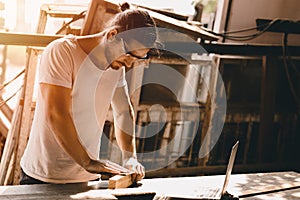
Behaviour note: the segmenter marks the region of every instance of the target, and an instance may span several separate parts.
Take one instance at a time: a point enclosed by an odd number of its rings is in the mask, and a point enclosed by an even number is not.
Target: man
[[[155,42],[157,37],[155,23],[147,12],[129,9],[117,14],[110,24],[109,28],[97,34],[85,36],[68,36],[52,42],[45,49],[41,58],[39,69],[39,85],[36,109],[28,143],[21,161],[22,174],[20,184],[47,183],[69,183],[84,182],[97,179],[101,173],[116,174],[134,172],[136,181],[141,180],[145,175],[145,168],[137,161],[134,136],[134,118],[132,108],[128,94],[125,76],[125,68],[131,68],[138,61],[147,59],[150,48]],[[123,167],[110,161],[99,160],[100,139],[102,133],[106,115],[111,104],[115,123],[115,131],[117,142],[122,152]],[[135,29],[140,29],[137,34],[125,34]],[[143,32],[143,28],[151,28]]]

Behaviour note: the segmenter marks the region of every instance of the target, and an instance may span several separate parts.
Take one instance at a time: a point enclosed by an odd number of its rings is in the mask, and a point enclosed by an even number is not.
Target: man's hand
[[[134,172],[133,179],[135,182],[141,180],[145,177],[145,170],[144,166],[140,163],[139,163],[137,159],[133,157],[131,157],[125,162],[124,167],[126,168],[132,172]]]
[[[102,174],[100,173],[120,174],[125,173],[125,174],[130,173],[130,170],[126,169],[126,168],[119,165],[118,164],[108,160],[90,160],[89,164],[83,167],[89,172],[92,173]]]

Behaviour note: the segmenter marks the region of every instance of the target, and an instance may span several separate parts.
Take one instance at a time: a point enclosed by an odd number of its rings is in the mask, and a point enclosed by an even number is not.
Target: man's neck
[[[103,42],[105,34],[103,33],[99,33],[97,34],[80,37],[78,38],[78,42],[80,46],[83,50],[89,57],[91,60],[96,66],[97,67],[102,70],[106,70],[107,69],[109,65],[105,57],[104,48]]]

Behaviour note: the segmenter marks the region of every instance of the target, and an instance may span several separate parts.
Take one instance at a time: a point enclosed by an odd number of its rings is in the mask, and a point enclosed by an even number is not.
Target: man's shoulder
[[[75,44],[75,41],[76,37],[74,36],[69,35],[62,37],[55,40],[50,43],[49,43],[48,47],[62,47],[71,46]]]
[[[75,36],[64,36],[64,37],[57,39],[48,44],[46,48],[45,49],[46,52],[58,52],[65,51],[63,52],[73,51],[76,46]]]

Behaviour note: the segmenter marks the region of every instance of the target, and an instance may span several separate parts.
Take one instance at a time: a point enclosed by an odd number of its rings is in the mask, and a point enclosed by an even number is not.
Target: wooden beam
[[[158,64],[171,65],[182,65],[197,64],[203,66],[210,66],[211,62],[211,60],[207,60],[203,59],[204,60],[188,60],[181,57],[177,55],[169,56],[163,56],[165,55],[158,57],[156,56],[150,57],[150,63]]]
[[[208,53],[214,53],[224,55],[237,55],[258,56],[265,55],[282,56],[282,46],[278,45],[249,44],[245,44],[211,43],[199,43]],[[7,45],[35,46],[44,47],[48,44],[54,40],[60,38],[65,36],[63,35],[58,35],[36,34],[13,33],[9,32],[0,32],[0,44]],[[300,46],[289,46],[288,48],[290,56],[300,56]],[[184,49],[185,53],[194,53],[190,47],[190,43],[183,43],[179,45]],[[184,64],[188,63],[183,59],[179,60],[180,59],[176,60],[181,62],[180,63]],[[171,43],[166,43],[166,47],[171,48],[173,44]],[[167,58],[162,58],[166,61],[163,62],[174,62]],[[153,61],[159,63],[158,59],[154,58],[153,57]],[[178,43],[175,44],[178,45]]]
[[[200,159],[198,164],[201,165],[206,165],[209,159],[210,154],[211,136],[217,126],[214,122],[219,121],[214,118],[221,115],[219,113],[215,113],[216,110],[218,106],[217,101],[219,93],[221,93],[220,89],[224,89],[222,88],[218,88],[218,84],[220,81],[220,77],[218,76],[219,72],[220,63],[220,59],[219,57],[215,57],[215,64],[212,65],[210,74],[209,83],[208,88],[209,86],[209,92],[207,96],[206,102],[205,111],[204,110],[206,116],[204,120],[202,128],[201,141],[203,148],[200,149],[199,156],[204,156],[203,159]],[[200,150],[203,149],[203,151]]]
[[[235,43],[200,43],[201,46],[209,53],[213,53],[225,55],[238,55],[259,56],[266,55],[275,56],[282,56],[283,52],[282,45],[279,45],[257,44]],[[289,53],[289,56],[300,56],[300,46],[288,46],[287,49]],[[184,44],[182,44],[183,48],[186,46],[188,47],[188,43]],[[184,48],[187,49],[189,48]]]
[[[170,17],[174,18],[178,20],[187,21],[188,19],[188,15],[180,14],[173,11],[170,11],[162,9],[157,9],[141,5],[137,4],[132,4],[135,6],[139,8],[144,8],[158,13],[163,14]]]
[[[16,33],[0,32],[0,44],[7,45],[14,45],[29,46],[33,46],[44,47],[48,45],[51,42],[56,39],[63,37],[63,35],[54,35],[34,34],[30,34]]]
[[[81,34],[84,35],[91,34],[96,32],[101,31],[104,24],[102,23],[108,21],[105,19],[112,18],[118,11],[118,4],[112,1],[106,0],[92,0],[89,6]],[[215,41],[220,38],[196,26],[191,25],[186,21],[178,20],[172,17],[166,16],[168,15],[161,14],[152,10],[136,6],[136,9],[141,10],[147,11],[157,24],[159,26],[165,28],[169,28],[176,31],[188,34],[194,38],[200,38],[204,40]],[[99,15],[100,17],[102,19],[99,19]]]
[[[110,178],[108,183],[108,187],[109,189],[126,188],[132,185],[133,183],[133,175],[131,172],[130,174],[124,175],[116,175]]]
[[[34,48],[29,48],[28,51],[28,58],[26,66],[26,70],[24,88],[24,105],[22,113],[20,134],[18,144],[18,150],[16,156],[15,168],[14,175],[14,180],[13,180],[15,185],[19,183],[20,175],[20,163],[21,157],[22,157],[26,147],[30,132],[34,110],[32,106],[33,102],[34,85],[36,73],[36,69],[38,61],[38,56],[43,52],[38,49]]]
[[[212,41],[216,41],[220,39],[220,38],[196,26],[191,25],[184,21],[178,20],[174,18],[149,10],[144,8],[138,8],[139,10],[143,10],[148,12],[153,19],[154,19],[158,26],[165,28],[167,28],[183,33],[187,34],[195,38],[200,38],[204,40]]]
[[[8,129],[2,120],[0,118],[0,135],[2,135],[5,139],[7,137]],[[1,158],[1,154],[0,152],[0,156]]]
[[[3,104],[2,104],[0,109],[1,111],[8,120],[10,121],[12,120],[13,112],[13,111],[6,102],[5,103],[3,99],[0,95],[0,102],[3,102]]]
[[[40,14],[37,28],[36,33],[40,33],[40,34],[44,33],[46,27],[47,21],[48,16],[55,18],[73,18],[79,15],[79,14],[87,9],[87,5],[79,5],[51,4],[43,4],[40,9]]]
[[[119,5],[113,2],[102,0],[91,0],[88,8],[87,12],[81,32],[81,35],[86,35],[91,34],[102,31],[108,21],[113,18],[116,13],[118,12],[119,6]]]
[[[19,96],[18,103],[13,115],[11,126],[11,128],[9,129],[2,155],[0,165],[0,185],[4,185],[6,179],[9,173],[8,174],[8,169],[10,164],[13,157],[14,152],[17,147],[17,143],[19,135],[20,129],[20,125],[23,107],[24,106],[20,105],[21,99],[23,96],[22,92]]]

